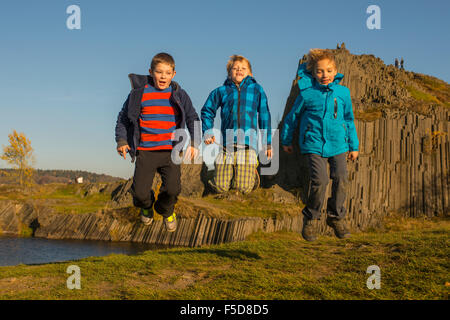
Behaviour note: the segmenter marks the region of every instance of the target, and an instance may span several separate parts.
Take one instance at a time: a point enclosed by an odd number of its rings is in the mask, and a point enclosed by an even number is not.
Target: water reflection
[[[93,256],[105,256],[113,253],[120,254],[136,254],[143,251],[169,247],[161,245],[124,242],[95,241],[87,240],[52,240],[40,238],[21,238],[0,236],[0,266],[9,266],[21,264],[39,264],[53,262],[59,262],[71,260],[75,260]]]

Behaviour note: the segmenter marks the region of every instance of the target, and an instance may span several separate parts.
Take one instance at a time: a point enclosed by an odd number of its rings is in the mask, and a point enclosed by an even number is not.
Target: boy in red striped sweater
[[[172,232],[176,230],[177,224],[174,208],[178,196],[181,191],[180,174],[180,165],[173,163],[171,156],[174,145],[175,129],[187,127],[191,137],[191,146],[186,150],[186,154],[191,156],[191,160],[199,153],[195,147],[202,137],[194,137],[194,125],[200,126],[199,118],[188,95],[177,83],[172,80],[175,75],[175,63],[172,57],[166,53],[159,53],[153,57],[148,76],[129,74],[133,89],[129,95],[118,117],[116,127],[117,152],[126,159],[126,152],[130,153],[132,160],[136,157],[135,171],[131,191],[135,207],[141,208],[141,221],[146,225],[150,225],[153,221],[154,211],[161,214],[167,231]],[[152,189],[155,172],[159,172],[163,180],[157,200]]]

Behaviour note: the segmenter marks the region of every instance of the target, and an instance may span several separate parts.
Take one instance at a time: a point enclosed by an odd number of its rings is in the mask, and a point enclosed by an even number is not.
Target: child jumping
[[[257,159],[258,143],[258,124],[260,131],[262,128],[262,142],[267,158],[272,158],[271,139],[271,118],[266,95],[263,89],[252,76],[252,71],[250,63],[245,57],[233,54],[227,64],[227,70],[228,76],[223,85],[217,88],[210,93],[201,111],[202,129],[204,136],[205,144],[210,144],[216,141],[216,137],[208,132],[213,128],[217,109],[221,108],[221,131],[224,150],[220,152],[215,161],[215,173],[213,181],[208,181],[216,192],[221,193],[228,191],[231,187],[234,177],[234,187],[239,191],[245,194],[251,192],[254,186],[258,163]]]
[[[132,90],[118,115],[115,133],[118,153],[125,158],[128,151],[131,156],[133,163],[136,156],[135,170],[131,189],[134,205],[141,208],[140,216],[143,225],[150,225],[153,221],[154,211],[162,215],[165,227],[168,232],[174,232],[177,227],[176,215],[173,210],[181,191],[180,174],[180,165],[172,163],[171,153],[174,148],[174,133],[177,128],[183,128],[187,127],[193,142],[186,151],[193,159],[199,151],[193,146],[199,143],[195,141],[194,124],[199,118],[188,95],[177,83],[172,80],[176,73],[174,60],[172,56],[166,53],[159,53],[153,57],[149,71],[150,76],[130,74],[129,78],[132,85]],[[157,201],[152,188],[155,172],[160,173],[162,181]]]
[[[346,213],[345,202],[348,177],[346,159],[356,160],[359,155],[358,151],[359,143],[355,127],[350,92],[348,88],[338,84],[344,76],[338,72],[333,54],[329,50],[311,49],[308,55],[306,63],[299,66],[298,75],[298,84],[300,92],[290,112],[285,118],[281,134],[281,142],[286,153],[293,153],[292,141],[293,133],[300,118],[299,143],[301,153],[306,155],[308,160],[310,179],[307,204],[302,212],[304,216],[302,235],[308,241],[313,241],[317,238],[311,221],[320,219],[325,196],[326,189],[329,182],[327,162],[330,166],[330,174],[332,181],[332,194],[327,203],[327,224],[332,227],[337,238],[347,238],[350,234],[344,221]]]

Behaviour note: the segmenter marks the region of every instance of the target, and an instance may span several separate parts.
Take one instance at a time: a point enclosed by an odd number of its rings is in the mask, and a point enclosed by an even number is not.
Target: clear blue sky
[[[171,53],[176,61],[177,74],[175,78],[190,95],[198,112],[212,89],[222,84],[226,77],[225,66],[229,56],[236,53],[248,57],[252,63],[254,76],[267,92],[274,125],[282,112],[296,71],[298,59],[311,48],[335,48],[337,43],[345,42],[348,49],[355,54],[372,54],[391,64],[396,57],[404,57],[406,69],[435,76],[449,82],[450,78],[449,1],[374,1],[356,0],[328,1],[198,0],[146,1],[60,0],[31,1],[1,1],[0,9],[0,147],[8,144],[7,135],[15,129],[26,134],[31,140],[36,156],[36,167],[46,169],[78,169],[130,178],[134,166],[119,157],[115,151],[114,130],[117,115],[130,89],[127,73],[146,73],[152,56],[162,50]],[[381,30],[369,30],[366,26],[367,6],[377,4],[381,10]],[[73,4],[81,7],[81,30],[68,30],[66,8]],[[0,168],[7,164],[0,161]]]

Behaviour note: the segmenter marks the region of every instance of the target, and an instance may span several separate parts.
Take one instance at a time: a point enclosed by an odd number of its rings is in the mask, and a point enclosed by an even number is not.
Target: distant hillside
[[[77,170],[46,170],[36,169],[34,176],[34,180],[37,184],[60,183],[71,183],[75,182],[75,179],[79,177],[83,177],[83,183],[106,183],[119,181],[124,179],[103,174],[99,174],[85,171]],[[15,169],[0,169],[0,184],[11,184],[16,183],[15,181],[11,176]]]

